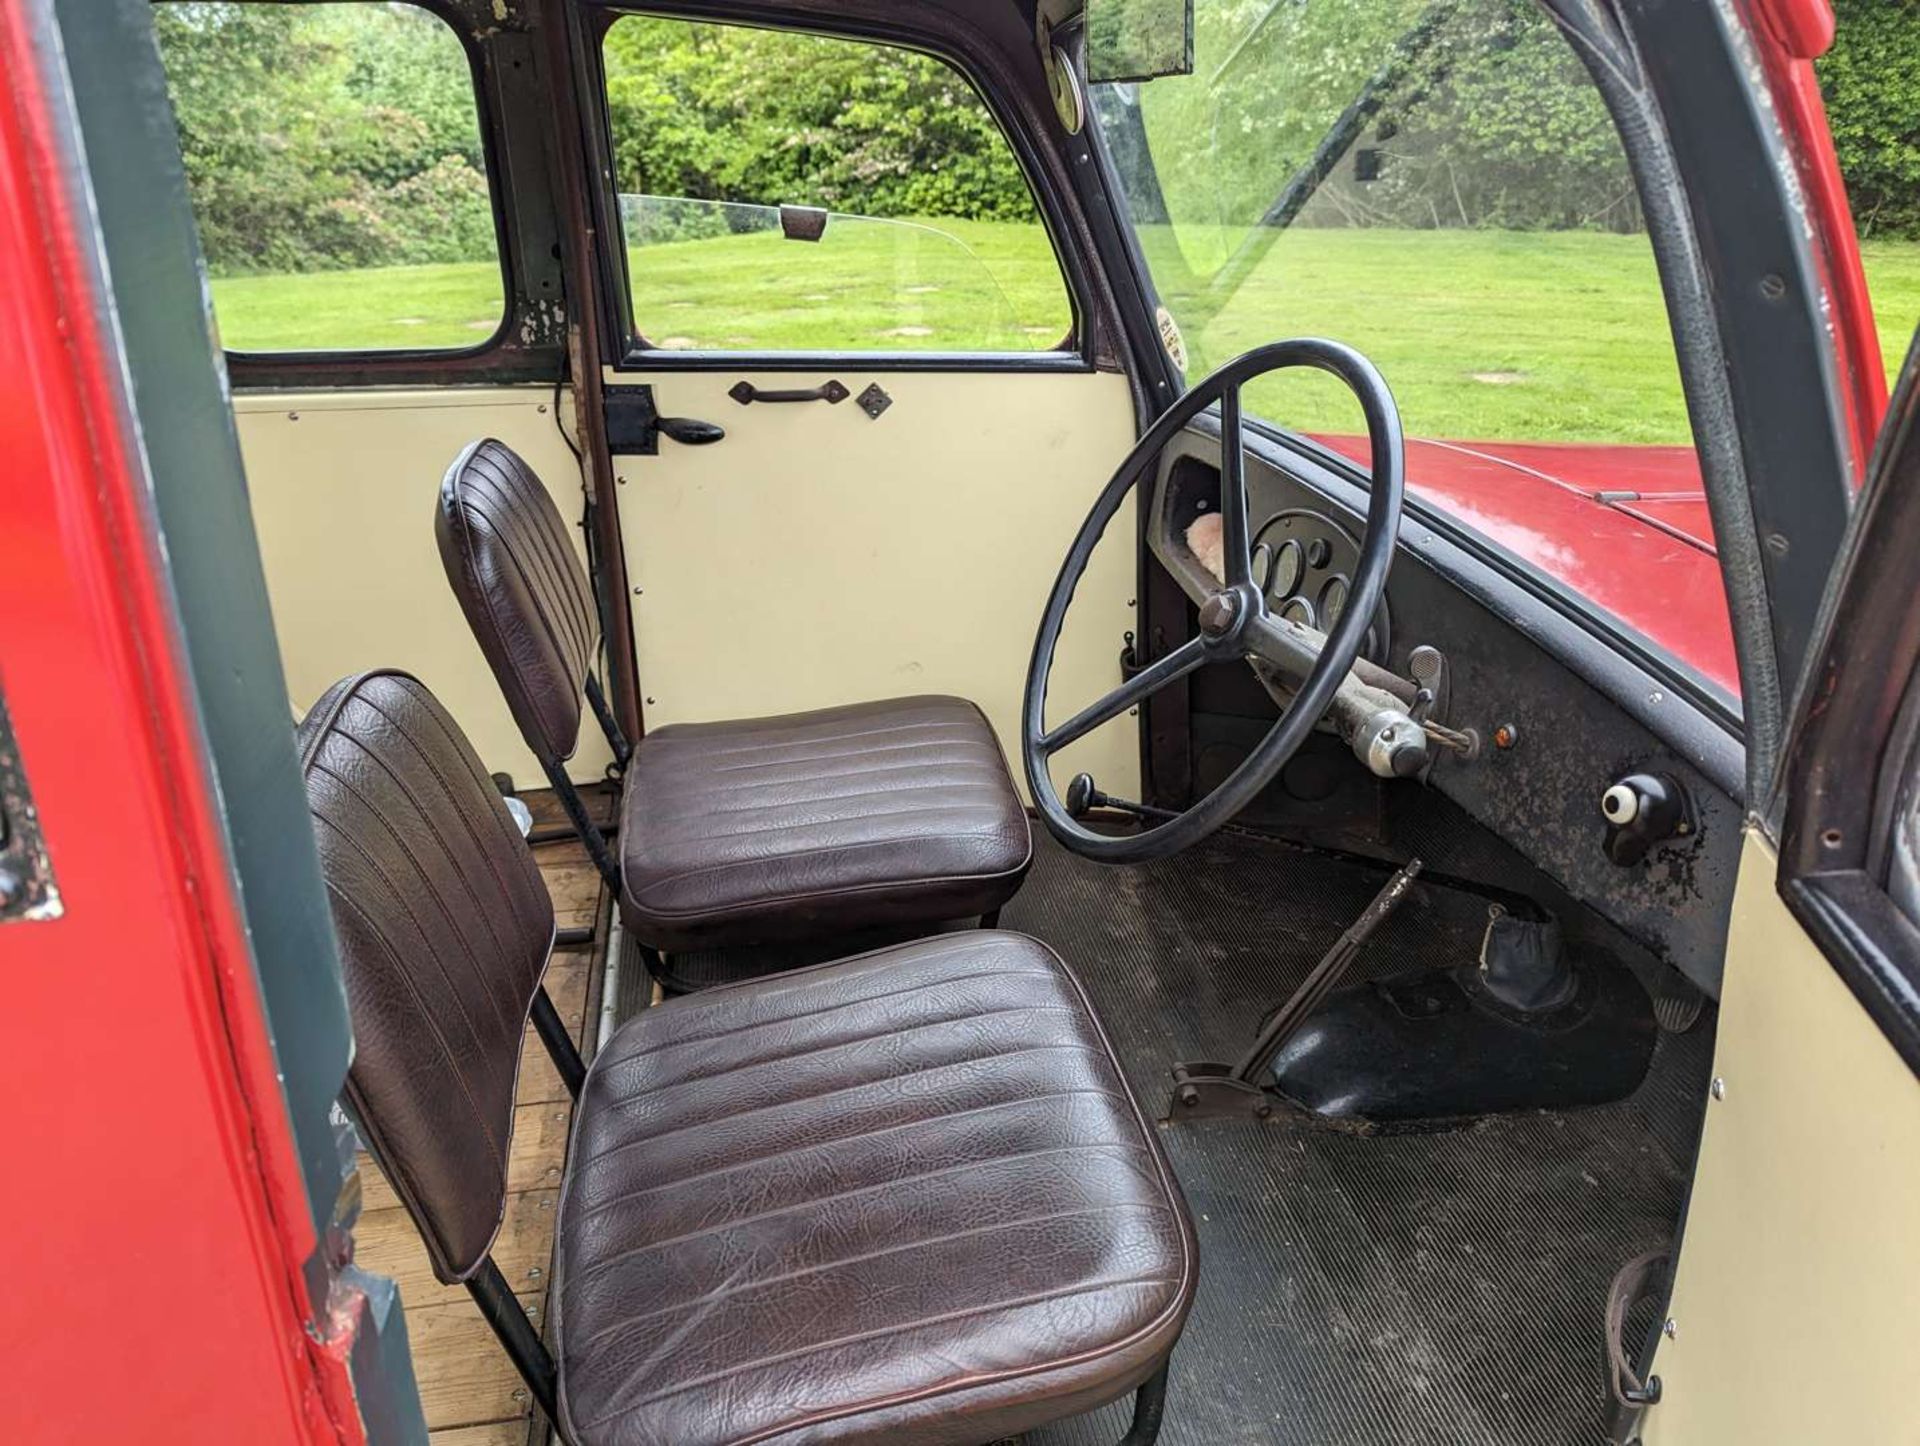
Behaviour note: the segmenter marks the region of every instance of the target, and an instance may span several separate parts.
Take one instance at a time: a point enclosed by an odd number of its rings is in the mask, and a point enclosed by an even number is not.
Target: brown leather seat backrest
[[[468,1277],[487,1255],[502,1218],[516,1079],[525,1027],[554,939],[554,912],[537,867],[486,770],[445,710],[420,681],[400,672],[374,672],[343,680],[322,696],[298,728],[301,762],[346,983],[356,1043],[345,1096],[383,1169],[423,1233],[438,1278],[449,1283]]]
[[[599,625],[593,590],[561,513],[537,475],[512,449],[492,438],[469,444],[454,460],[441,483],[436,521],[438,547],[449,581],[529,747],[542,760],[556,764],[572,756],[578,740],[585,681],[599,643]]]

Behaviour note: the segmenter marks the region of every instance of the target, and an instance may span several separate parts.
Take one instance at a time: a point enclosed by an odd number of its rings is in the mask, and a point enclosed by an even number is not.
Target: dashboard
[[[1710,994],[1716,994],[1742,825],[1740,740],[1615,639],[1597,635],[1518,574],[1519,566],[1456,523],[1423,514],[1410,499],[1388,587],[1362,651],[1370,664],[1411,680],[1416,648],[1443,659],[1448,694],[1435,721],[1476,738],[1473,755],[1441,752],[1420,780],[1376,781],[1350,755],[1321,765],[1348,771],[1351,797],[1382,789],[1382,814],[1400,790],[1427,789],[1444,797],[1572,896]],[[1367,499],[1363,486],[1336,464],[1249,431],[1247,478],[1255,576],[1275,613],[1324,632],[1347,604]],[[1147,548],[1187,591],[1207,586],[1207,569],[1186,543],[1189,527],[1218,506],[1218,427],[1207,418],[1166,449],[1143,518]],[[1191,787],[1200,792],[1263,736],[1278,707],[1238,664],[1245,680],[1226,677],[1193,689],[1187,704]],[[1688,809],[1684,833],[1626,865],[1616,861],[1602,800],[1622,777],[1670,779]],[[1290,800],[1276,796],[1270,816],[1285,817]],[[1286,792],[1286,773],[1268,793]]]

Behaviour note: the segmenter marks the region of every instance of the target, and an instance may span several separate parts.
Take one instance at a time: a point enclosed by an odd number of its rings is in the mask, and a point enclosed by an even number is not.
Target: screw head
[[[1712,1081],[1710,1087],[1710,1093],[1712,1098],[1717,1101],[1723,1100],[1726,1096],[1727,1088],[1724,1078],[1716,1076]]]
[[[1669,1339],[1677,1339],[1677,1322],[1672,1318],[1667,1318],[1662,1327],[1663,1335]]]
[[[1500,723],[1494,728],[1492,737],[1495,747],[1503,751],[1512,749],[1516,744],[1519,736],[1517,727],[1511,723]]]

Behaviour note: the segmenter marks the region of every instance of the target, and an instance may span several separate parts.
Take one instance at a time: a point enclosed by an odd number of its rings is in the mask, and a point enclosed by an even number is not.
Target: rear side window
[[[963,76],[936,59],[897,48],[800,34],[646,17],[623,17],[608,28],[603,48],[615,183],[636,342],[645,349],[715,352],[1033,352],[1069,345],[1072,315],[1060,267],[1025,177],[992,115]]]
[[[223,344],[232,351],[278,353],[474,348],[487,342],[504,324],[505,291],[471,67],[463,44],[446,23],[422,8],[402,3],[247,4],[182,0],[156,7],[155,20]]]

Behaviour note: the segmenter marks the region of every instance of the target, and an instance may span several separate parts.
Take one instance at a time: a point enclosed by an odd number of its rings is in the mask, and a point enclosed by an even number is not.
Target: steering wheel
[[[1033,799],[1048,828],[1065,846],[1086,857],[1113,863],[1141,862],[1168,856],[1205,838],[1242,810],[1285,767],[1330,704],[1356,658],[1382,598],[1398,535],[1404,484],[1404,444],[1397,406],[1379,371],[1358,351],[1330,340],[1306,338],[1260,346],[1222,366],[1174,402],[1137,443],[1107,483],[1072,543],[1043,612],[1026,679],[1022,740],[1025,771]],[[1100,834],[1085,827],[1064,807],[1047,770],[1051,756],[1204,664],[1232,657],[1297,669],[1302,655],[1298,631],[1269,612],[1262,588],[1253,584],[1240,391],[1249,380],[1291,367],[1313,367],[1338,377],[1357,396],[1366,420],[1371,452],[1371,487],[1365,532],[1347,603],[1287,709],[1264,738],[1225,781],[1193,805],[1152,828],[1125,835]],[[1127,493],[1147,474],[1169,442],[1217,399],[1221,425],[1220,499],[1224,584],[1199,601],[1199,633],[1066,721],[1048,730],[1044,721],[1047,686],[1064,618],[1093,551]]]

